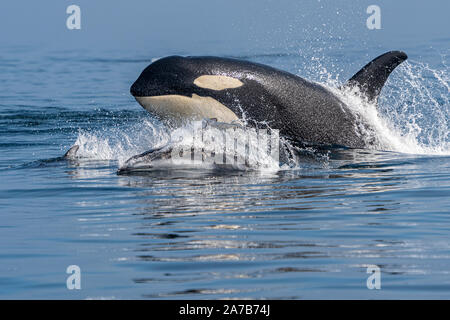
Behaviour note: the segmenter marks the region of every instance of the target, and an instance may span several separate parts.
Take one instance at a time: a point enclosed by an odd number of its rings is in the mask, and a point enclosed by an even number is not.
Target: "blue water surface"
[[[160,42],[158,50],[135,50],[56,49],[39,46],[6,46],[1,49],[0,69],[0,299],[84,299],[88,298],[143,299],[213,299],[236,298],[275,299],[355,299],[450,298],[450,158],[448,146],[448,70],[446,66],[449,38],[444,36],[425,44],[360,46],[352,40],[330,38],[318,44],[311,40],[306,47],[273,46],[251,52],[230,46],[224,55],[272,65],[315,81],[344,81],[375,56],[392,49],[404,49],[412,60],[392,74],[380,102],[380,110],[399,136],[406,132],[416,139],[410,144],[418,148],[398,150],[334,150],[327,156],[300,161],[296,168],[277,172],[194,169],[170,169],[132,175],[116,175],[121,161],[149,148],[145,139],[157,139],[160,124],[143,110],[129,93],[129,87],[139,74],[154,58],[175,53],[192,54],[192,50],[168,50]],[[67,161],[59,158],[76,141],[84,139],[90,158]],[[381,271],[381,289],[368,290],[366,283],[368,265],[377,265]],[[81,270],[81,290],[67,290],[68,265],[78,265]],[[204,43],[204,52],[220,51],[214,43]],[[421,75],[410,81],[418,69]],[[411,129],[412,119],[418,126]]]

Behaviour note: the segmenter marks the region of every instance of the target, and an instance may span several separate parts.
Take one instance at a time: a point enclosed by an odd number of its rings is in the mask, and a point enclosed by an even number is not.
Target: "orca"
[[[266,65],[237,59],[208,56],[169,56],[155,61],[145,68],[130,88],[130,92],[147,111],[161,119],[179,122],[189,119],[201,120],[207,118],[230,123],[244,119],[249,123],[256,125],[265,123],[273,129],[278,129],[282,136],[303,145],[338,146],[354,148],[364,148],[374,142],[364,136],[371,129],[369,124],[364,122],[335,94],[323,85],[309,81],[290,73]],[[371,102],[375,103],[389,75],[401,63],[407,59],[407,55],[400,51],[390,51],[376,58],[365,66],[340,88],[356,88]]]

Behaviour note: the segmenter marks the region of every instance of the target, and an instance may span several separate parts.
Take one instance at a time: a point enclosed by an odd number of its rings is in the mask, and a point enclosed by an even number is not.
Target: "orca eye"
[[[240,80],[232,77],[220,75],[203,75],[196,78],[193,83],[197,86],[202,88],[220,91],[221,90],[237,88],[242,86],[244,84]]]

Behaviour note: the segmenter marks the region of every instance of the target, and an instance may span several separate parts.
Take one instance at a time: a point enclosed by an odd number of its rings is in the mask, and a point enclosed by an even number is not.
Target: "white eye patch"
[[[232,77],[219,75],[202,75],[194,80],[194,84],[199,87],[209,89],[220,91],[221,90],[227,89],[238,88],[244,84],[238,79]]]

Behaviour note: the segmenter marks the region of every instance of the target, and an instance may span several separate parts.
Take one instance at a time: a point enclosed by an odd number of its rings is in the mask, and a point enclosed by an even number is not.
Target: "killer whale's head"
[[[181,120],[190,118],[194,119],[213,118],[223,122],[231,122],[238,119],[237,110],[231,106],[233,97],[238,95],[248,81],[249,75],[241,65],[236,65],[243,62],[232,59],[209,57],[189,57],[171,56],[157,60],[144,69],[142,73],[130,88],[130,92],[147,111],[163,119],[172,119]]]

